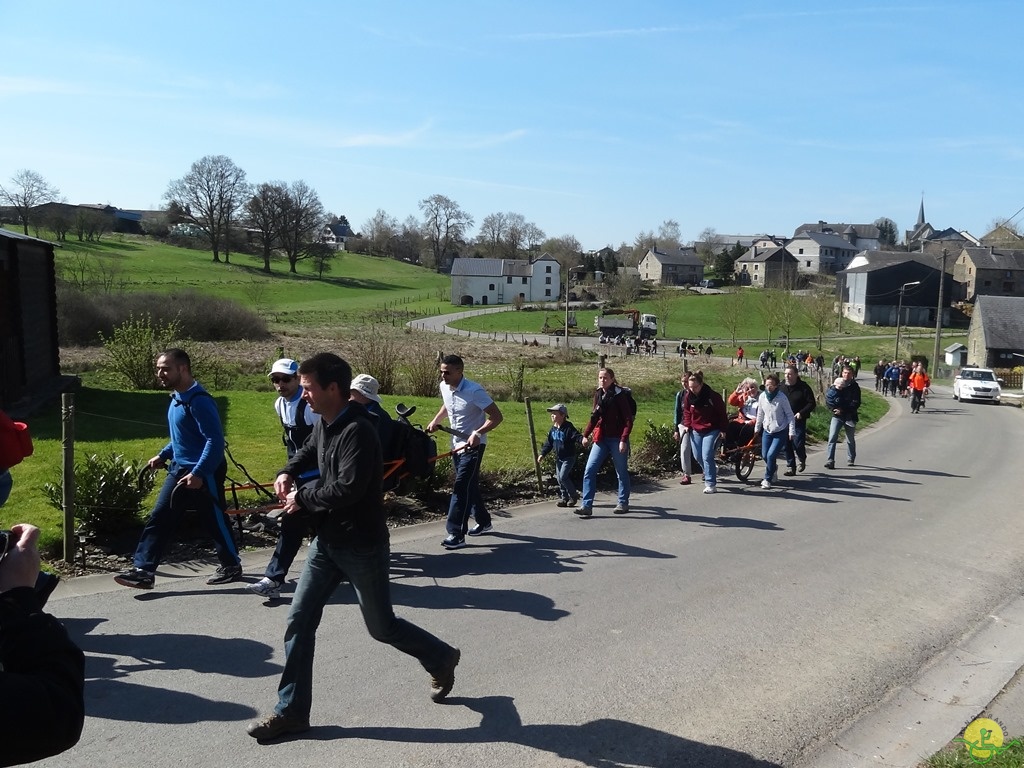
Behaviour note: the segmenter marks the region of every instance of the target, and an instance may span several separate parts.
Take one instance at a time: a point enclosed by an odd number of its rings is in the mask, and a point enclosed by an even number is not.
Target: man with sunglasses
[[[291,358],[283,358],[275,361],[268,375],[278,395],[274,407],[283,428],[282,440],[289,460],[295,455],[312,432],[313,426],[319,419],[319,415],[311,410],[303,398],[298,373],[299,363]],[[282,515],[278,518],[280,527],[276,546],[263,578],[248,587],[251,592],[268,599],[278,598],[288,571],[309,531],[309,522],[300,515]],[[296,482],[301,487],[316,481],[320,475],[318,468],[312,468],[300,474]]]
[[[425,428],[428,433],[434,433],[443,419],[447,418],[454,433],[452,437],[453,462],[455,477],[446,526],[447,536],[442,542],[443,548],[451,550],[465,547],[465,535],[476,536],[489,532],[492,528],[490,515],[486,509],[479,486],[479,471],[487,440],[486,435],[503,421],[501,410],[480,384],[465,378],[463,359],[456,355],[448,355],[441,358],[439,388],[443,403],[437,414]],[[467,524],[471,515],[477,524],[471,530]]]

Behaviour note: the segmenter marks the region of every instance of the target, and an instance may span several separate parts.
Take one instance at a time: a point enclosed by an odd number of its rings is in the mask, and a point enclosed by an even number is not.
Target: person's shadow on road
[[[552,724],[524,725],[511,696],[490,696],[477,699],[455,697],[445,700],[448,706],[462,705],[482,715],[478,727],[454,730],[426,728],[378,727],[347,728],[336,726],[317,727],[297,738],[328,740],[359,738],[372,740],[430,744],[517,744],[596,768],[622,768],[640,766],[644,768],[780,768],[780,764],[762,760],[733,749],[699,742],[619,719],[603,718],[580,724]]]

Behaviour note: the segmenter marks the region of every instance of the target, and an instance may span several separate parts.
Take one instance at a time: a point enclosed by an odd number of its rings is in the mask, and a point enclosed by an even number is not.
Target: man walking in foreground
[[[224,433],[214,399],[192,376],[190,356],[183,349],[171,348],[159,355],[156,361],[156,375],[162,386],[172,391],[168,414],[170,442],[147,463],[150,469],[167,468],[168,473],[135,552],[133,568],[114,577],[115,581],[124,586],[140,589],[150,589],[154,586],[155,571],[168,540],[188,507],[195,504],[212,537],[221,567],[206,581],[209,586],[241,581],[242,573],[239,556],[228,526],[223,486],[226,474]]]
[[[416,658],[431,675],[431,698],[438,703],[450,693],[461,652],[419,627],[395,616],[390,596],[389,573],[390,552],[382,489],[382,450],[376,429],[363,406],[350,400],[352,373],[348,363],[333,353],[319,353],[299,365],[300,382],[309,407],[321,417],[310,438],[275,479],[275,490],[284,503],[284,514],[308,514],[316,531],[289,612],[285,634],[285,663],[278,689],[279,699],[273,713],[248,726],[248,734],[261,742],[308,730],[312,698],[315,637],[326,603],[343,579],[350,582],[370,636]],[[321,476],[315,486],[295,487],[295,478],[317,465]]]
[[[780,388],[789,401],[794,415],[794,432],[785,445],[785,451],[787,470],[783,473],[787,476],[794,476],[797,472],[797,460],[799,460],[799,471],[803,472],[806,465],[806,436],[807,422],[816,407],[816,399],[812,388],[800,377],[796,365],[788,365],[785,370],[785,381]]]
[[[832,414],[827,447],[826,469],[834,469],[836,448],[841,430],[845,430],[847,441],[848,466],[854,466],[856,459],[855,429],[861,400],[861,394],[859,386],[855,380],[855,372],[851,366],[843,366],[841,376],[826,393],[826,404]]]
[[[465,535],[477,536],[491,531],[491,518],[485,506],[479,486],[479,472],[487,440],[486,433],[498,426],[504,418],[500,409],[481,385],[464,377],[464,361],[456,354],[442,357],[440,368],[441,383],[438,387],[444,404],[425,429],[429,434],[436,431],[440,422],[447,417],[453,430],[462,436],[452,436],[452,459],[455,471],[455,477],[446,526],[447,535],[441,544],[446,549],[457,549],[465,546]],[[470,530],[467,523],[471,515],[477,524]]]

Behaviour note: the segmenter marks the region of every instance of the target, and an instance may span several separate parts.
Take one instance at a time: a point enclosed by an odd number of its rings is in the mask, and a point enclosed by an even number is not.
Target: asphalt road
[[[50,604],[87,653],[87,724],[80,745],[44,766],[433,766],[756,767],[804,765],[861,716],[910,681],[928,660],[971,631],[1018,591],[1024,569],[1018,484],[1024,417],[1019,409],[957,403],[941,389],[921,415],[911,415],[905,400],[878,426],[860,434],[857,467],[825,471],[821,452],[812,452],[807,472],[768,491],[725,478],[716,496],[701,495],[699,485],[634,488],[631,514],[613,516],[614,493],[599,493],[594,518],[582,520],[548,502],[497,514],[494,533],[455,553],[441,550],[442,529],[436,524],[403,529],[393,535],[393,595],[397,612],[463,648],[453,695],[444,706],[429,702],[427,676],[415,661],[367,637],[349,591],[341,588],[327,610],[319,633],[312,730],[302,738],[259,746],[244,733],[246,722],[274,705],[288,599],[266,604],[237,585],[206,588],[201,576],[213,566],[169,572],[149,594],[131,591],[94,577],[61,589]],[[255,581],[267,556],[261,552],[249,558],[246,571]],[[894,722],[893,740],[918,716],[908,708],[906,725]]]

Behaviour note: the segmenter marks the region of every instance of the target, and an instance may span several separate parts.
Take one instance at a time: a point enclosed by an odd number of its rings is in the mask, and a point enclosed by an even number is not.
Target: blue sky
[[[619,244],[674,218],[688,241],[710,226],[722,233],[791,235],[797,225],[819,219],[863,224],[888,215],[902,231],[914,225],[923,192],[929,222],[982,234],[995,219],[1012,217],[1024,204],[1023,2],[939,2],[863,4],[848,2],[601,2],[303,2],[73,2],[0,0],[5,30],[0,76],[0,181],[24,167],[38,171],[72,203],[103,202],[126,208],[162,207],[166,187],[205,154],[227,154],[254,182],[306,180],[331,212],[346,215],[356,230],[379,208],[403,221],[429,194],[445,193],[479,221],[496,211],[521,213],[551,236],[573,234],[587,249]]]

